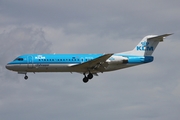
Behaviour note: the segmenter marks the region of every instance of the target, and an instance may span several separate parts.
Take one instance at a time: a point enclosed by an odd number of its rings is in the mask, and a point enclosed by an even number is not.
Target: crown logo
[[[145,42],[141,42],[142,46],[148,46],[149,44],[149,42],[143,41]]]

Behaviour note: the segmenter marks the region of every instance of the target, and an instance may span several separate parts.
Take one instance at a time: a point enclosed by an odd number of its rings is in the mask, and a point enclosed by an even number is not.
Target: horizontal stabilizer
[[[162,35],[161,35],[153,37],[148,38],[147,40],[156,40],[163,41],[164,38],[173,34],[164,34]]]

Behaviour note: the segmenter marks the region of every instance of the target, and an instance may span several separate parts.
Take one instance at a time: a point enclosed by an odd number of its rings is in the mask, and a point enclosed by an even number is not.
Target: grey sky
[[[0,54],[0,120],[16,119],[37,120],[41,119],[46,120],[55,120],[60,119],[67,120],[71,119],[80,120],[87,120],[98,119],[107,120],[111,119],[136,120],[146,119],[147,120],[176,120],[180,118],[179,112],[180,110],[180,69],[178,64],[180,57],[179,50],[180,40],[180,18],[179,14],[180,8],[180,2],[176,0],[157,0],[140,0],[136,1],[124,0],[66,0],[33,0],[29,1],[19,0],[0,0],[0,43],[1,41]],[[154,62],[144,65],[107,73],[100,74],[87,84],[82,83],[83,75],[75,73],[38,73],[34,74],[30,73],[27,82],[22,78],[25,76],[6,70],[4,67],[6,63],[14,59],[16,56],[27,53],[102,53],[121,52],[133,49],[136,44],[145,36],[151,34],[163,34],[166,33],[175,33],[163,42],[159,44],[154,54],[155,58]]]

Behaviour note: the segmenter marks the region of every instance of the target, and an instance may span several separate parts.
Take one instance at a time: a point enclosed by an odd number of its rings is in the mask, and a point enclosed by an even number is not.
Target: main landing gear
[[[91,73],[90,73],[86,76],[85,72],[84,75],[83,82],[86,83],[90,80],[88,79],[92,79],[93,78],[93,74]]]

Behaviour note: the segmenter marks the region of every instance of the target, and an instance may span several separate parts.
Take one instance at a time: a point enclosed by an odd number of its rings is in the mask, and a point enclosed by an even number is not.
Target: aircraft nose
[[[11,70],[12,69],[12,65],[8,64],[6,65],[6,69]]]

